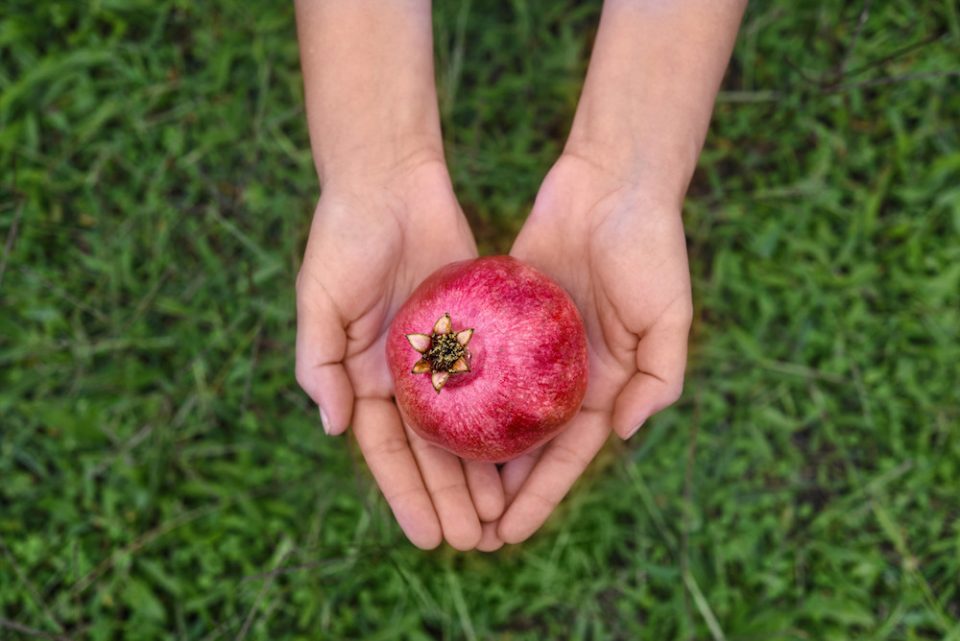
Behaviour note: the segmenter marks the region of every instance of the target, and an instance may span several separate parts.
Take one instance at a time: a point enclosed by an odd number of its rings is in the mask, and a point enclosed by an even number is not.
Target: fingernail
[[[627,434],[624,440],[628,440],[634,436],[640,429],[644,424],[646,419],[644,419],[635,427]]]
[[[328,436],[330,433],[330,429],[327,416],[322,407],[318,407],[323,429]]]

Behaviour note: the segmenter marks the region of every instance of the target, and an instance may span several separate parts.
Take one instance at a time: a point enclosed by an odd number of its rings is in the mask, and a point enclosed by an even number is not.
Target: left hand
[[[475,243],[455,198],[443,160],[430,153],[410,157],[416,160],[380,172],[367,168],[362,182],[330,180],[325,186],[315,213],[298,281],[297,380],[321,409],[325,431],[340,435],[350,424],[366,462],[408,539],[420,548],[434,548],[443,540],[459,550],[474,549],[482,536],[481,521],[495,519],[502,513],[503,501],[500,479],[494,464],[461,460],[405,429],[393,400],[393,382],[386,364],[385,337],[394,313],[423,279],[447,263],[476,257]]]
[[[583,156],[564,154],[545,178],[532,211],[510,253],[546,273],[567,289],[583,315],[588,336],[589,382],[582,409],[559,436],[543,447],[506,464],[501,472],[509,506],[498,523],[496,534],[505,543],[519,543],[533,534],[543,523],[604,444],[612,428],[623,439],[631,437],[649,417],[679,399],[682,390],[692,309],[689,269],[679,201],[671,201],[634,182],[629,182]]]

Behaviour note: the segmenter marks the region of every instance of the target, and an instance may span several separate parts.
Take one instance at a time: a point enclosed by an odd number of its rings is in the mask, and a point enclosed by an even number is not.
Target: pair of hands
[[[509,253],[550,275],[568,291],[582,313],[587,328],[590,375],[584,406],[563,432],[546,445],[502,466],[463,460],[423,440],[403,424],[392,398],[393,388],[385,357],[385,334],[395,312],[424,278],[446,263],[478,256],[475,242],[457,202],[442,158],[432,154],[410,156],[362,184],[326,185],[316,211],[298,280],[297,380],[320,408],[324,430],[339,435],[350,425],[370,469],[406,536],[420,548],[435,548],[443,539],[458,550],[491,550],[527,539],[540,527],[607,440],[611,430],[627,439],[654,413],[674,402],[681,394],[692,311],[688,265],[679,202],[670,202],[604,168],[597,155],[564,153],[545,178],[532,211]]]

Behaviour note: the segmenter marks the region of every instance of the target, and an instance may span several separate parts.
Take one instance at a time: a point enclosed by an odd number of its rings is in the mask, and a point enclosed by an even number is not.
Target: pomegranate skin
[[[579,410],[586,390],[588,369],[586,335],[582,319],[572,300],[560,286],[536,269],[508,256],[494,256],[453,263],[436,271],[418,287],[396,315],[387,335],[387,358],[394,381],[396,401],[407,424],[423,438],[467,459],[503,463],[552,439]],[[410,371],[423,355],[411,345],[408,334],[428,334],[443,315],[449,314],[453,332],[474,329],[466,347],[469,372],[451,374],[438,393],[429,374]]]

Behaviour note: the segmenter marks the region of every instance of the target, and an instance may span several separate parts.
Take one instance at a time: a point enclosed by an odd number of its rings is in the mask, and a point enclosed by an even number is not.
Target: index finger
[[[528,538],[542,525],[603,446],[610,432],[609,415],[598,411],[582,410],[571,422],[568,428],[547,445],[533,469],[502,518],[498,530],[499,538],[508,543],[518,543]]]
[[[404,431],[399,414],[393,403],[386,399],[372,398],[359,398],[354,409],[353,431],[367,464],[401,528],[412,543],[422,549],[433,549],[443,540],[438,517],[428,494]]]

